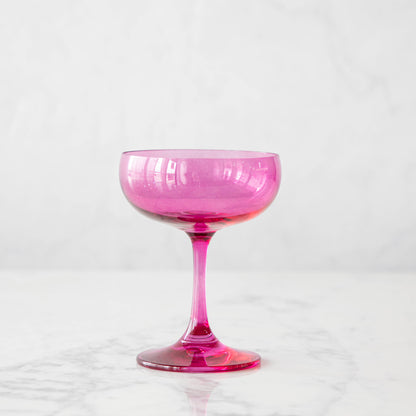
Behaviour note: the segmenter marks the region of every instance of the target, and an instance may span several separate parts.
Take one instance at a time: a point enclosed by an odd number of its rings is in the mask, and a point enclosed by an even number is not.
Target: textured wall
[[[165,147],[232,148],[279,152],[283,167],[283,183],[277,201],[262,215],[253,221],[221,231],[213,240],[209,265],[215,268],[416,270],[416,80],[416,2],[409,0],[289,1],[142,1],[138,0],[42,1],[1,2],[0,13],[0,267],[190,267],[190,244],[180,232],[139,215],[127,203],[120,192],[117,175],[119,153],[124,150]]]

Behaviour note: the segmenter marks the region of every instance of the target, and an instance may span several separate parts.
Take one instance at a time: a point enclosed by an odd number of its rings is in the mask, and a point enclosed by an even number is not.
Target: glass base
[[[251,368],[259,365],[261,360],[259,355],[252,352],[236,350],[224,345],[217,340],[208,344],[203,344],[187,343],[180,340],[178,342],[168,347],[148,350],[141,353],[137,356],[137,363],[145,367],[160,370],[182,372],[214,372],[233,371]]]

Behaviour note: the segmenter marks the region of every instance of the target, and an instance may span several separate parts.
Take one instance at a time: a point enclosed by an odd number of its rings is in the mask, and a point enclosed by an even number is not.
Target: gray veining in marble
[[[0,347],[0,412],[5,415],[44,416],[104,416],[117,414],[176,415],[328,416],[367,415],[389,416],[393,414],[409,415],[415,412],[416,364],[414,353],[416,345],[416,310],[414,299],[416,276],[395,274],[343,274],[259,274],[254,278],[251,274],[211,273],[208,280],[208,306],[211,323],[215,333],[225,344],[258,351],[263,359],[261,368],[226,374],[179,374],[155,371],[135,366],[135,354],[143,348],[170,343],[181,334],[186,323],[190,300],[189,273],[174,273],[134,272],[22,271],[0,273],[0,325],[2,336]]]

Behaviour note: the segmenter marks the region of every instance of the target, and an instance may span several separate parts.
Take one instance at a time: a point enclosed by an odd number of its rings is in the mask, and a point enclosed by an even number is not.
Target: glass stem
[[[217,341],[211,330],[208,322],[206,302],[205,280],[207,251],[209,243],[214,233],[188,233],[188,234],[191,239],[193,248],[193,270],[194,274],[193,287],[193,293],[191,315],[187,330],[181,339],[183,343],[203,342],[207,342]]]

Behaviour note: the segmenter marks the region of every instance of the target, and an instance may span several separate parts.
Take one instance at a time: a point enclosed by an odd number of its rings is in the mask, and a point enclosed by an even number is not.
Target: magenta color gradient
[[[170,222],[185,231],[196,232],[204,232],[215,231],[229,224],[246,220],[258,214],[270,204],[276,195],[280,182],[280,163],[277,155],[266,153],[239,151],[195,150],[156,150],[154,151],[135,151],[123,153],[120,166],[120,178],[123,191],[127,199],[141,212],[160,220]]]
[[[148,150],[126,152],[122,154],[120,165],[120,182],[125,196],[136,209],[152,218],[169,223],[185,231],[191,239],[194,253],[194,287],[190,322],[183,336],[174,344],[168,347],[144,351],[137,356],[138,363],[146,367],[172,371],[195,372],[230,371],[257,366],[260,362],[259,354],[236,350],[220,343],[211,331],[208,321],[205,294],[206,255],[209,242],[216,231],[228,225],[250,219],[265,209],[274,199],[279,188],[281,174],[279,158],[276,154],[244,151],[200,150]]]

